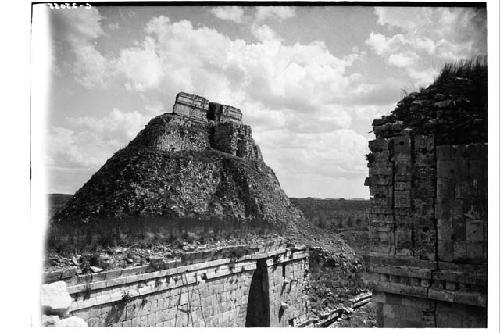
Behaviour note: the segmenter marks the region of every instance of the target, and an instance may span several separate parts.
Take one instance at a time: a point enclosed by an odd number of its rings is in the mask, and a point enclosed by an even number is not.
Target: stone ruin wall
[[[229,105],[224,105],[214,102],[210,102],[205,98],[197,95],[181,92],[177,94],[175,103],[173,107],[173,113],[190,117],[198,121],[203,122],[213,121],[222,123],[227,122],[241,123],[242,115],[241,110]]]
[[[262,160],[261,151],[252,138],[252,132],[251,127],[241,122],[242,114],[240,110],[231,106],[210,102],[203,97],[182,92],[177,95],[172,113],[154,118],[147,126],[147,131],[143,131],[130,144],[155,148],[160,150],[172,152],[181,151],[203,151],[211,148],[249,160]]]
[[[173,113],[182,115],[194,118],[200,121],[206,121],[209,108],[209,101],[203,97],[195,95],[183,93],[182,92],[177,94],[175,103],[173,107]]]
[[[127,327],[132,326],[207,327],[236,326],[243,327],[247,325],[270,326],[296,326],[305,320],[308,305],[305,291],[308,284],[308,250],[304,247],[296,247],[273,246],[259,249],[252,253],[240,256],[231,255],[231,249],[214,257],[208,257],[207,253],[199,252],[187,254],[181,260],[165,261],[153,261],[147,266],[141,266],[78,276],[75,269],[52,273],[45,276],[45,282],[64,281],[73,301],[69,310],[69,314],[83,319],[90,326],[110,326]]]
[[[226,123],[221,123],[215,127],[212,136],[212,146],[216,149],[242,158],[251,159],[262,160],[262,155],[260,149],[254,142],[252,138],[252,131],[250,126],[244,125],[236,125],[233,123],[228,122]]]
[[[379,305],[378,322],[381,327],[486,327],[487,299],[487,144],[451,145],[435,146],[434,136],[413,135],[410,130],[402,130],[399,124],[386,124],[382,133],[374,120],[374,131],[377,138],[369,143],[369,176],[366,180],[371,192],[370,245],[371,251],[367,258],[368,272],[366,281],[374,287],[374,299]]]

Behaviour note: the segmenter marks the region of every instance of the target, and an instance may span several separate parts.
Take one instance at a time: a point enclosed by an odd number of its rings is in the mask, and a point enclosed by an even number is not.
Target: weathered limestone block
[[[465,223],[466,228],[465,231],[465,239],[470,242],[483,242],[485,239],[484,231],[484,227],[485,221],[481,220],[471,219],[467,219]]]
[[[384,327],[400,328],[413,327],[419,328],[422,327],[426,327],[424,318],[426,313],[426,309],[422,309],[418,307],[414,304],[406,301],[406,305],[398,304],[384,304],[383,308],[384,322]],[[401,301],[398,302],[402,303]]]
[[[221,121],[225,120],[238,122],[241,121],[242,115],[241,110],[229,105],[224,105],[223,104],[222,109]]]
[[[395,251],[394,229],[389,231],[381,230],[376,230],[370,229],[370,249],[371,253],[375,253],[383,255],[394,255]]]
[[[434,204],[435,190],[435,183],[428,178],[432,177],[433,170],[429,170],[430,177],[421,178],[416,175],[416,173],[414,177],[416,185],[411,189],[412,193],[413,201],[420,200],[418,201],[428,203],[432,205]]]
[[[399,181],[394,183],[394,190],[397,191],[407,191],[411,190],[411,182]]]
[[[486,315],[482,309],[478,307],[447,303],[441,302],[437,302],[436,307],[435,316],[437,321],[436,323],[436,327],[463,328],[477,328],[486,327]]]
[[[416,180],[419,182],[415,185],[419,187],[423,185],[419,183],[425,183],[425,185],[430,185],[434,186],[436,174],[435,164],[430,165],[424,165],[418,164],[414,166],[413,170],[413,174]]]
[[[370,186],[370,195],[375,198],[392,198],[392,187],[388,186],[383,186],[377,185],[373,184],[375,185]]]
[[[391,209],[392,205],[392,196],[390,197],[383,198],[377,197],[379,198],[375,197],[371,198],[371,202],[372,202],[378,206],[379,208],[386,209]]]
[[[416,152],[423,153],[429,153],[434,151],[435,149],[435,144],[434,137],[431,135],[415,135],[413,138],[414,145],[415,149]]]
[[[372,153],[375,161],[379,161],[383,162],[391,160],[390,159],[390,152],[387,150],[383,151],[374,152]]]
[[[406,208],[411,207],[411,200],[410,191],[396,191],[395,189],[394,194],[394,207],[397,208]]]
[[[415,223],[414,228],[414,256],[421,259],[430,260],[435,260],[436,256],[436,232],[434,222],[434,220],[430,219],[423,218],[419,218]]]
[[[371,220],[370,227],[380,227],[389,225],[393,225],[395,223],[394,216],[391,214],[371,214],[370,216]]]
[[[410,155],[411,153],[411,140],[410,136],[397,136],[399,137],[394,137],[392,140],[394,153],[396,156],[403,155]]]
[[[240,157],[247,159],[260,159],[262,158],[260,150],[255,144],[252,138],[252,132],[250,126],[231,122],[224,122],[216,125],[213,130],[211,144],[215,149]]]
[[[440,146],[436,146],[436,159],[442,161],[451,160],[451,146],[449,145],[438,145]]]
[[[396,242],[396,254],[401,255],[405,255],[409,256],[413,254],[413,245],[412,241],[413,235],[413,231],[411,228],[398,226],[396,230],[395,240]]]
[[[241,110],[229,105],[223,105],[213,102],[209,102],[209,110],[207,115],[208,119],[218,122],[230,122],[241,123],[242,115]]]
[[[407,182],[412,180],[412,167],[411,156],[409,155],[404,154],[400,153],[402,154],[397,155],[394,160],[394,177],[395,181]]]
[[[195,118],[202,121],[207,121],[207,114],[209,107],[209,101],[203,97],[192,94],[188,94],[183,92],[177,94],[175,103],[173,107],[173,113]]]
[[[377,126],[373,125],[373,131],[377,138],[385,138],[399,135],[403,129],[403,124],[401,121],[397,121],[393,123],[386,123],[382,125]]]
[[[368,186],[375,185],[392,185],[393,182],[393,178],[391,174],[387,175],[383,174],[371,174],[369,178],[369,182]]]
[[[55,322],[54,326],[57,327],[88,327],[88,324],[82,319],[76,316],[72,316],[67,318],[66,318]]]
[[[393,171],[393,167],[392,163],[388,162],[376,162],[370,167],[369,172],[370,178],[374,175],[383,175],[392,176]]]
[[[429,221],[433,219],[435,211],[434,204],[435,202],[432,197],[423,197],[414,192],[413,193],[414,197],[412,201],[413,208],[416,216],[422,217],[425,221]]]
[[[41,305],[44,313],[51,315],[65,316],[69,310],[72,302],[72,299],[67,291],[66,286],[66,282],[62,281],[58,281],[50,284],[45,284],[41,286]]]
[[[388,151],[389,144],[390,140],[381,138],[382,139],[377,139],[369,141],[369,147],[370,151],[375,152],[383,152]]]

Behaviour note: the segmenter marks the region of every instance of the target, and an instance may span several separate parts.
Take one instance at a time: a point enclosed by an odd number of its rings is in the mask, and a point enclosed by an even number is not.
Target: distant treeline
[[[305,217],[311,222],[321,228],[326,229],[343,230],[347,229],[364,230],[368,230],[368,224],[369,200],[355,199],[326,199],[304,198],[290,198],[291,202],[304,213]]]
[[[290,198],[291,202],[302,211],[307,219],[319,227],[324,229],[343,230],[347,229],[364,230],[368,230],[368,220],[369,200],[355,199],[327,199],[305,198]],[[57,211],[63,208],[72,195],[64,194],[49,194],[49,216],[51,216]]]
[[[48,197],[48,213],[49,217],[52,217],[55,213],[63,208],[72,196],[71,194],[49,194]]]

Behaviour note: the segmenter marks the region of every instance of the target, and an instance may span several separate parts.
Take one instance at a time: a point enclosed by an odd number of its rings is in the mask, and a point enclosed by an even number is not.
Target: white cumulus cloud
[[[256,6],[256,12],[255,19],[258,21],[264,20],[269,18],[273,19],[286,19],[294,17],[296,15],[294,7],[286,6]]]
[[[219,7],[216,7],[210,10],[211,13],[218,18],[222,20],[226,20],[231,21],[238,23],[241,23],[244,15],[244,11],[241,7],[237,6],[223,6]]]
[[[372,31],[365,43],[378,55],[382,56],[388,64],[407,69],[408,76],[418,85],[425,85],[430,83],[442,65],[446,62],[454,61],[479,55],[487,54],[486,43],[486,13],[484,9],[467,8],[425,7],[375,7],[374,12],[377,17],[379,25],[388,27],[392,34],[386,35]]]
[[[262,42],[275,40],[279,40],[281,39],[274,30],[273,30],[267,25],[252,25],[251,30],[252,33],[257,39],[258,40]]]
[[[117,71],[125,76],[128,82],[126,86],[128,89],[133,90],[142,91],[153,88],[157,88],[163,75],[163,68],[155,49],[156,46],[154,41],[150,38],[146,38],[142,46],[122,50],[120,56],[116,62]]]
[[[419,57],[415,52],[409,51],[410,52],[405,52],[392,54],[387,58],[388,63],[393,65],[397,67],[401,67],[404,68],[409,66],[413,66],[419,59]]]
[[[71,128],[56,126],[51,127],[48,134],[49,144],[48,159],[53,162],[49,167],[64,167],[68,169],[79,169],[83,167],[95,169],[101,166],[113,153],[122,148],[143,128],[150,118],[137,111],[125,112],[116,108],[100,117],[83,116],[74,118],[70,117],[67,120]]]
[[[88,8],[76,8],[71,10],[51,11],[51,23],[52,32],[56,54],[60,55],[65,52],[70,52],[74,57],[74,62],[70,68],[73,72],[76,80],[86,87],[89,88],[106,85],[111,74],[112,68],[105,57],[96,49],[95,40],[104,34],[101,24],[102,18],[96,7]],[[56,57],[54,60],[56,66],[60,66]]]

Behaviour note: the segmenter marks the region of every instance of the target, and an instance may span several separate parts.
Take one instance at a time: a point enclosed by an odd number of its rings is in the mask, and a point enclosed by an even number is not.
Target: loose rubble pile
[[[66,284],[64,281],[57,281],[57,282],[42,285],[41,290],[40,297],[42,309],[42,326],[49,327],[88,327],[87,323],[82,319],[78,317],[69,315],[69,309],[72,303],[72,299],[67,291]]]
[[[332,251],[328,251],[321,247],[314,247],[310,248],[310,264],[311,270],[309,295],[310,299],[311,310],[314,315],[318,316],[322,313],[329,313],[335,308],[345,306],[349,306],[349,300],[357,294],[368,291],[362,279],[362,275],[364,271],[363,261],[356,257],[351,248],[344,244],[343,246],[339,246],[340,250],[334,255]]]
[[[95,248],[90,250],[62,252],[49,248],[45,265],[45,273],[59,272],[63,269],[67,271],[67,275],[78,275],[134,266],[147,265],[159,260],[180,260],[190,253],[205,251],[212,257],[218,252],[223,252],[229,248],[235,251],[244,251],[249,248],[253,248],[272,243],[287,243],[286,239],[276,234],[260,235],[250,234],[245,238],[233,238],[223,239],[201,238],[194,234],[189,233],[186,239],[177,239],[171,242],[157,242],[146,245],[140,243],[125,247],[121,245]]]
[[[368,328],[377,327],[377,303],[370,301],[371,297],[365,300],[367,302],[360,307],[356,309],[349,315],[343,315],[335,322],[331,325],[329,327],[337,328],[338,327],[363,328]]]
[[[370,304],[372,293],[368,291],[362,292],[350,298],[343,303],[339,304],[332,308],[328,306],[319,312],[315,312],[304,322],[300,323],[299,327],[374,327],[374,318],[370,318],[369,313],[373,310],[363,311],[363,307],[371,307]],[[352,326],[345,326],[344,322],[349,322],[353,317],[356,321],[361,319],[362,323],[356,323]]]

